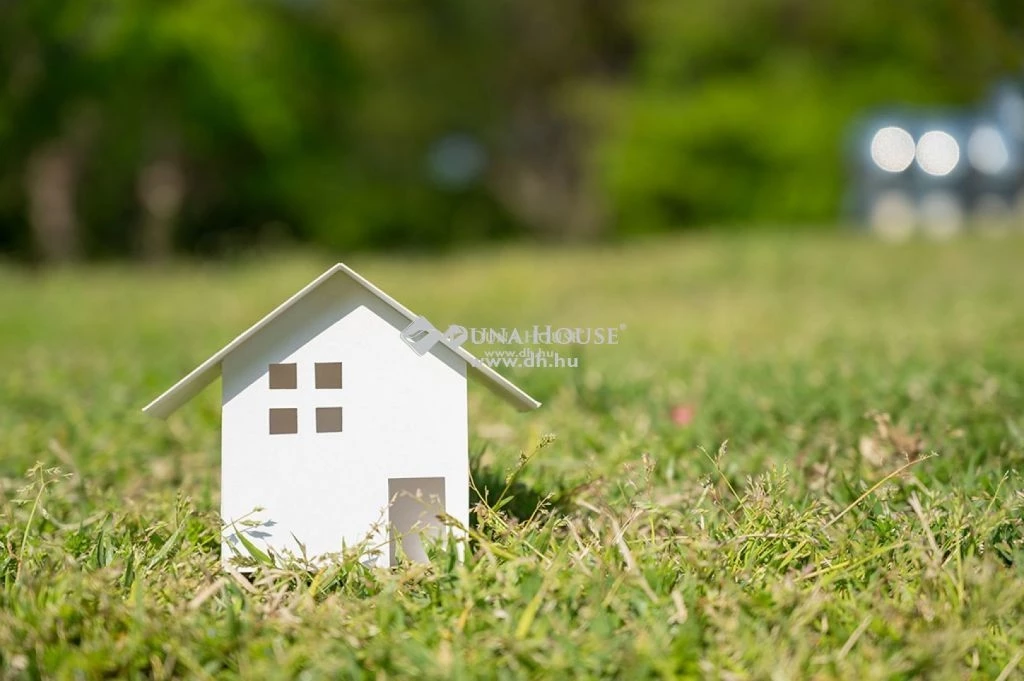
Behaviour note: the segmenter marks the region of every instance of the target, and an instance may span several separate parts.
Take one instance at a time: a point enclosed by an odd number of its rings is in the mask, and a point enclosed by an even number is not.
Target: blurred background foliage
[[[316,0],[0,0],[0,252],[45,261],[116,257],[163,258],[175,253],[225,254],[265,242],[302,241],[333,249],[442,247],[475,240],[529,236],[553,240],[582,240],[709,225],[826,224],[838,217],[843,187],[842,141],[848,124],[863,108],[883,104],[957,104],[976,100],[995,79],[1020,72],[1024,59],[1024,4],[1018,0],[532,0],[383,0],[368,3]]]

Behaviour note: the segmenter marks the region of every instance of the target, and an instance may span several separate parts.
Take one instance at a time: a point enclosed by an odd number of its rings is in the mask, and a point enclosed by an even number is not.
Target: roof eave
[[[195,369],[172,386],[142,409],[145,414],[156,418],[165,419],[191,399],[211,383],[220,375],[221,367],[221,361],[212,362],[208,361]]]

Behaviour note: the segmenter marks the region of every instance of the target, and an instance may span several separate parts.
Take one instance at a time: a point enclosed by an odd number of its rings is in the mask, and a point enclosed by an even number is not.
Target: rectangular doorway
[[[388,479],[389,493],[389,526],[390,566],[396,566],[400,546],[406,560],[424,563],[428,560],[423,542],[423,537],[443,537],[444,525],[438,516],[445,512],[445,479],[441,477],[431,478],[392,478]]]

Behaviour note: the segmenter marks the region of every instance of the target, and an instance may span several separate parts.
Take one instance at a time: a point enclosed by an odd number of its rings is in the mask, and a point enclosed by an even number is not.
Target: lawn
[[[514,247],[438,257],[354,256],[347,262],[438,327],[620,326],[619,344],[561,349],[579,355],[579,367],[505,370],[544,406],[520,415],[474,384],[470,390],[472,470],[483,493],[465,562],[439,546],[432,564],[388,571],[363,567],[355,555],[315,574],[289,565],[260,568],[251,579],[219,570],[218,390],[212,387],[164,423],[139,413],[149,400],[334,261],[327,257],[292,254],[221,265],[179,264],[153,271],[112,265],[39,274],[0,265],[0,536],[0,677],[31,678],[649,678],[802,679],[1021,678],[1024,660],[1024,238],[889,245],[850,235],[697,236],[581,250]]]

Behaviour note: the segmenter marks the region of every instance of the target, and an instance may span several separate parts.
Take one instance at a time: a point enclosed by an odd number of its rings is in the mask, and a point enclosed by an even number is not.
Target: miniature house
[[[468,528],[469,484],[467,376],[472,376],[522,412],[538,407],[540,403],[443,336],[429,348],[416,351],[402,332],[420,318],[344,264],[337,264],[236,338],[143,409],[148,414],[164,419],[221,375],[222,379],[222,482],[223,558],[247,554],[245,543],[281,555],[303,555],[314,559],[369,540],[367,559],[394,565],[399,554],[413,560],[426,560],[423,535],[442,535],[441,512]]]

